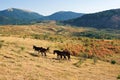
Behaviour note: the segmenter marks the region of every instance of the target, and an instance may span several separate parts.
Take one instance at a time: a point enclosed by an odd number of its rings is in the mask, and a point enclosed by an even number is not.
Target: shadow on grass
[[[59,60],[61,59],[55,58],[51,58],[54,60]]]
[[[15,58],[13,58],[8,56],[4,56],[4,58],[13,59]]]
[[[39,57],[39,55],[37,54],[28,52],[31,56],[35,57]]]

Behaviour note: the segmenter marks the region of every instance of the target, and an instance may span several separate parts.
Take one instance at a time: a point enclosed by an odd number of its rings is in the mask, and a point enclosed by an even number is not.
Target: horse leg
[[[57,59],[59,59],[59,55],[57,53]]]
[[[62,55],[60,55],[60,59],[62,59]]]
[[[70,60],[70,55],[68,55],[68,60]]]
[[[66,55],[64,55],[64,59],[66,59]]]
[[[41,51],[38,51],[38,55],[40,52]]]
[[[42,57],[43,56],[43,52],[41,52]]]
[[[46,56],[47,56],[45,51],[44,54]]]
[[[35,49],[34,52],[35,53],[36,53]]]

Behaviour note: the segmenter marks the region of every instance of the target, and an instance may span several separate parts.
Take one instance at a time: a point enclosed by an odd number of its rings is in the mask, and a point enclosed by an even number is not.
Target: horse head
[[[33,45],[33,49],[35,49],[35,47],[37,46]]]
[[[47,47],[48,52],[49,51],[49,47]]]
[[[54,55],[56,52],[56,50],[54,50],[53,53]]]

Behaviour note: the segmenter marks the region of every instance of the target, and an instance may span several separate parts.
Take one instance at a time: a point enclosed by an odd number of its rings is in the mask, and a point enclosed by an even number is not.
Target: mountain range
[[[49,20],[62,21],[76,18],[80,17],[84,15],[83,13],[78,13],[70,11],[60,11],[55,13],[54,13],[51,15],[40,18],[40,20]]]
[[[57,12],[53,14],[48,16],[44,16],[35,12],[30,11],[22,9],[12,8],[8,9],[5,10],[1,11],[0,12],[0,24],[28,24],[32,22],[33,20],[35,22],[36,21],[49,20],[53,20],[60,21],[72,19],[79,17],[83,15],[82,13],[77,13],[69,11],[63,11]]]
[[[34,19],[43,17],[44,16],[37,13],[25,10],[13,8],[9,8],[11,9],[5,9],[7,10],[0,11],[0,24],[20,24],[29,22],[29,21]]]
[[[102,28],[103,28],[120,29],[120,9],[113,9],[100,12],[88,14],[78,13],[73,12],[69,11],[62,11],[54,13],[48,16],[44,16],[35,12],[30,11],[22,9],[12,8],[8,9],[5,10],[1,11],[0,12],[0,25],[13,24],[29,24],[33,22],[39,22],[45,20],[43,21],[48,20],[53,20],[61,22],[61,23],[67,25],[65,24],[69,25],[68,24],[73,26],[84,27]]]
[[[108,10],[96,13],[90,14],[86,14],[78,18],[69,20],[67,21],[63,21],[64,24],[69,24],[69,25],[81,27],[82,25],[82,27],[86,27],[101,28],[107,28],[116,29],[120,29],[120,9],[110,9],[112,10]]]

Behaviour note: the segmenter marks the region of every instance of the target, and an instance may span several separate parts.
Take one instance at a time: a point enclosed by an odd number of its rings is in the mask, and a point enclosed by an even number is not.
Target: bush
[[[83,65],[84,59],[82,57],[78,62],[74,64],[76,67],[80,67],[81,65],[82,63]]]
[[[95,56],[94,55],[93,60],[94,64],[96,64],[98,60],[99,59]]]
[[[1,49],[3,45],[2,44],[1,42],[0,44],[0,49]]]
[[[26,35],[24,35],[23,38],[24,39],[28,36]]]
[[[26,47],[22,46],[20,47],[21,51],[25,50],[25,48]]]
[[[82,56],[84,58],[88,58],[89,54],[88,56],[88,53],[83,53]]]
[[[40,39],[42,37],[38,34],[34,34],[31,36],[35,39]]]
[[[2,48],[3,44],[4,41],[2,40],[0,40],[0,48]]]
[[[120,79],[120,73],[117,78],[118,79]]]
[[[116,61],[115,60],[111,60],[111,64],[116,64]]]

